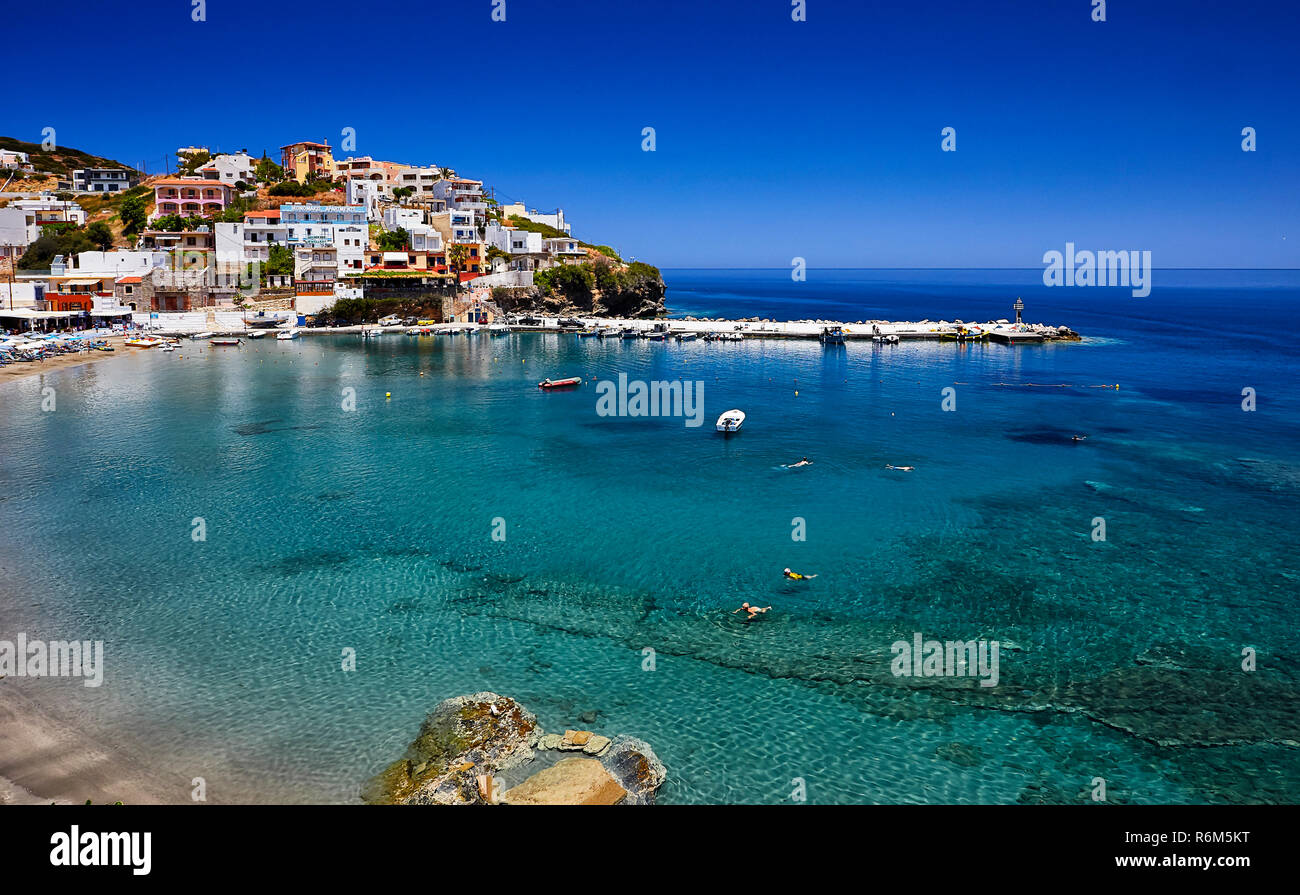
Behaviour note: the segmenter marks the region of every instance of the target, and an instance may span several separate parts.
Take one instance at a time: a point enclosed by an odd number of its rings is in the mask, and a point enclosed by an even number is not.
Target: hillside
[[[115,160],[98,156],[65,146],[60,146],[49,152],[43,150],[40,143],[29,142],[6,136],[0,136],[0,149],[6,149],[28,153],[31,161],[37,172],[69,179],[73,170],[88,167],[116,167],[135,170],[130,166]]]

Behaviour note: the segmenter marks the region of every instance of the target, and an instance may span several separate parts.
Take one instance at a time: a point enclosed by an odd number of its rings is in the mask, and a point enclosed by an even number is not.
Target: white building
[[[379,221],[381,216],[380,201],[382,190],[380,186],[371,181],[362,179],[348,179],[345,184],[345,197],[348,205],[364,207],[368,221]]]
[[[558,238],[543,238],[544,251],[551,255],[553,260],[559,262],[580,260],[587,254],[586,250],[579,245],[577,239],[570,237]]]
[[[541,233],[500,226],[495,220],[488,224],[486,232],[486,243],[510,254],[542,253],[544,251],[543,238]]]
[[[391,231],[402,229],[409,231],[413,228],[427,223],[426,213],[422,209],[399,206],[389,206],[383,209],[383,224],[385,229]]]
[[[251,187],[256,183],[255,169],[258,160],[251,157],[242,150],[236,153],[218,155],[196,169],[194,176],[209,180],[218,180],[232,186],[241,181]]]
[[[515,216],[548,226],[567,234],[571,234],[571,225],[566,222],[563,209],[558,209],[553,213],[539,213],[536,209],[528,210],[521,201],[501,206],[502,215],[505,220],[509,220],[510,216]]]
[[[479,220],[485,219],[487,207],[482,191],[482,182],[458,177],[437,181],[433,186],[433,197],[445,201],[447,210],[454,212],[465,212],[473,214]]]
[[[334,227],[333,244],[337,254],[337,267],[341,271],[364,269],[364,256],[369,244],[369,229],[367,224],[354,225],[346,224]]]
[[[5,149],[0,149],[0,169],[14,169],[26,173],[34,172],[34,167],[31,163],[28,153]]]
[[[444,250],[442,235],[438,230],[429,225],[421,224],[408,228],[409,240],[409,246],[412,251],[423,251],[437,253]]]
[[[0,208],[0,259],[16,259],[22,256],[31,241],[28,236],[28,231],[25,214],[21,209],[13,208]]]

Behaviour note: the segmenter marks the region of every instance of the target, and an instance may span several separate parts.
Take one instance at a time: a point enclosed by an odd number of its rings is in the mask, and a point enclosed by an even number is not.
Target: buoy
[[[386,392],[386,398],[391,398],[391,392]]]

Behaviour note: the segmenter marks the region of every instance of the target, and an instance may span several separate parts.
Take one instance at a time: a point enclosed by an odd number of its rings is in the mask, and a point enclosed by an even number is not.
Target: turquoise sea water
[[[0,386],[0,635],[105,640],[109,671],[99,691],[66,681],[24,681],[25,691],[63,701],[92,731],[151,757],[188,801],[190,777],[204,775],[213,798],[353,802],[364,779],[400,754],[429,708],[445,697],[487,689],[516,696],[550,729],[579,726],[646,738],[671,770],[663,802],[785,802],[801,777],[811,803],[1089,801],[1092,780],[1104,777],[1110,802],[1300,802],[1300,637],[1296,636],[1300,514],[1300,358],[1291,331],[1300,283],[1296,272],[1158,272],[1152,296],[1137,300],[1121,290],[1043,288],[1038,271],[814,271],[798,285],[783,271],[666,271],[673,313],[793,318],[998,319],[1021,294],[1029,320],[1074,326],[1086,342],[1028,347],[753,341],[737,344],[615,342],[542,334],[435,338],[334,336],[135,355]],[[891,675],[889,645],[918,631],[936,639],[996,638],[1002,644],[999,686]],[[597,416],[593,380],[630,379],[702,381],[706,424]],[[724,440],[711,424],[728,407],[747,410],[745,431]],[[538,379],[576,374],[589,380],[580,389],[543,394]],[[755,624],[730,613],[743,599],[775,608]],[[781,578],[785,566],[820,576],[799,585]],[[1258,650],[1257,671],[1241,671],[1242,648]],[[356,649],[357,671],[339,671],[342,649]],[[1244,387],[1257,390],[1258,410],[1241,410]],[[57,410],[41,412],[44,387],[55,388]],[[952,386],[958,410],[941,411],[942,389]],[[1091,539],[1095,518],[1106,519],[1107,541]],[[807,541],[791,540],[795,517],[806,522]],[[206,541],[191,539],[195,517],[205,521]],[[781,468],[804,454],[813,467]]]

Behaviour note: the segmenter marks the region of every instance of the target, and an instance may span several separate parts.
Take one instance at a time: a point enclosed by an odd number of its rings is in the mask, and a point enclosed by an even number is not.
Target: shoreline
[[[47,703],[41,703],[0,680],[0,805],[51,804],[82,804],[89,799],[95,804],[161,804],[173,802],[162,795],[166,790],[160,776],[143,766],[126,750],[94,740],[79,725],[57,716]]]
[[[0,384],[19,381],[45,373],[99,362],[123,356],[130,353],[133,349],[125,348],[123,344],[126,336],[122,335],[101,336],[114,348],[114,352],[88,351],[63,355],[41,360],[11,364],[0,368]]]

